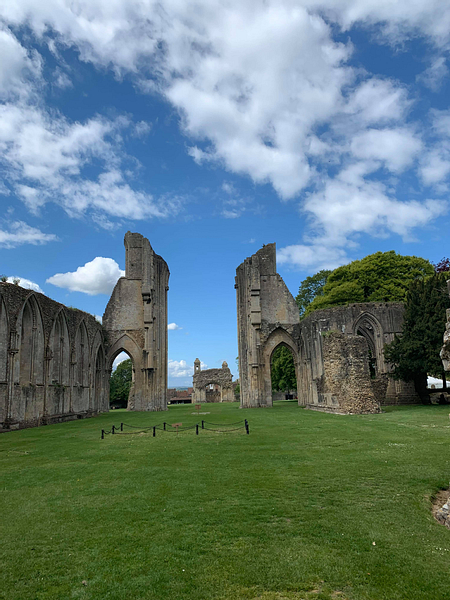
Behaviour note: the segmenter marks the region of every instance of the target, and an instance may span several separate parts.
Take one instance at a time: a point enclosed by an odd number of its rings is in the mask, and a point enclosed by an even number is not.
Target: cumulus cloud
[[[332,270],[350,261],[342,248],[327,246],[325,242],[321,244],[318,242],[310,245],[301,244],[293,245],[278,249],[277,254],[277,261],[278,265],[291,266],[307,271],[316,271],[324,269],[328,269]]]
[[[0,150],[9,184],[33,212],[49,201],[60,203],[71,216],[90,213],[106,227],[114,227],[109,218],[163,217],[179,210],[179,199],[162,201],[134,188],[124,165],[121,137],[123,131],[146,136],[149,126],[144,122],[134,125],[125,119],[92,118],[82,123],[70,123],[60,114],[46,112],[32,98],[40,93],[34,82],[41,76],[42,59],[35,49],[26,49],[11,32],[26,24],[39,44],[47,45],[56,54],[59,47],[76,49],[80,59],[102,69],[112,69],[117,77],[130,76],[142,90],[162,95],[179,112],[181,130],[190,138],[189,153],[197,163],[216,163],[232,172],[248,176],[256,183],[270,183],[284,201],[308,190],[309,194],[301,209],[311,220],[318,233],[330,230],[327,201],[341,224],[344,212],[358,208],[373,191],[370,216],[357,209],[355,224],[344,229],[350,235],[358,231],[407,233],[413,227],[427,223],[444,209],[439,203],[398,202],[394,194],[373,182],[373,175],[380,167],[397,175],[416,167],[420,157],[419,173],[425,183],[443,187],[448,176],[446,146],[428,149],[420,131],[406,122],[411,104],[406,88],[394,79],[383,79],[350,65],[354,49],[345,32],[354,27],[365,28],[382,43],[398,44],[412,36],[423,36],[441,57],[450,43],[450,5],[439,0],[417,0],[410,5],[400,1],[358,0],[269,0],[263,3],[252,0],[199,0],[194,4],[179,1],[97,0],[76,5],[66,1],[43,3],[36,0],[9,0],[0,7],[4,25],[0,39],[2,61],[0,80],[8,99],[0,116]],[[447,67],[438,57],[421,80],[437,86]],[[232,199],[223,206],[223,218],[238,218],[246,208]],[[345,179],[348,168],[365,164],[364,182],[355,185]],[[102,164],[99,175],[86,179],[83,168],[94,161]],[[402,226],[396,221],[410,210],[411,215]],[[329,164],[341,173],[336,183]],[[350,192],[346,202],[342,193]]]
[[[446,64],[446,60],[444,56],[439,56],[434,59],[429,67],[422,73],[416,79],[421,82],[433,91],[437,92],[440,88],[445,77],[448,76],[449,70]]]
[[[43,291],[38,284],[32,281],[25,278],[23,278],[19,276],[10,276],[6,279],[8,283],[12,283],[19,282],[16,284],[23,288],[33,290],[40,293],[44,293]]]
[[[58,241],[58,237],[53,234],[48,234],[44,233],[38,229],[30,226],[22,221],[14,221],[7,227],[4,226],[4,229],[0,230],[0,247],[9,248],[13,248],[23,244],[42,245],[54,241]]]
[[[175,378],[190,377],[194,374],[194,365],[188,365],[185,360],[176,361],[176,360],[169,359],[168,364],[168,371],[169,377]],[[207,365],[201,361],[201,368],[203,369],[207,368]]]
[[[174,323],[170,323],[167,328],[169,329],[167,330],[180,330],[183,328]]]
[[[118,279],[125,275],[125,271],[121,270],[116,261],[110,258],[97,257],[83,266],[77,268],[76,272],[59,273],[49,278],[46,282],[68,290],[82,292],[90,295],[105,294],[110,295]]]

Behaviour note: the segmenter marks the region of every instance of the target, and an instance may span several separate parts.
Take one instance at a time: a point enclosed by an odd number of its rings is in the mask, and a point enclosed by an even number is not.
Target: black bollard
[[[245,423],[246,433],[249,434],[249,427],[247,419],[245,419]]]
[[[202,429],[204,429],[204,420],[202,420]]]
[[[166,430],[166,422],[164,422],[163,425],[163,429]]]
[[[101,435],[101,439],[104,439],[104,431],[102,428]]]
[[[123,422],[121,422],[120,427],[121,432],[123,432],[123,424],[124,426]]]
[[[200,425],[196,424],[196,435],[200,434],[199,433],[199,426]]]
[[[153,437],[157,436],[156,435],[156,426],[154,426],[153,429]]]
[[[113,424],[111,431],[112,434],[115,434],[115,427]]]

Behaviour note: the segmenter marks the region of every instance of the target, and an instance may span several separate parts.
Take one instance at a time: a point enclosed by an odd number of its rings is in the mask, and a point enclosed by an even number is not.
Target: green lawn
[[[97,418],[20,431],[0,435],[1,483],[1,566],[0,597],[8,600],[75,599],[196,599],[280,599],[450,600],[450,531],[435,522],[430,513],[430,498],[440,487],[447,487],[450,477],[449,439],[450,435],[449,406],[391,408],[381,415],[339,416],[303,410],[291,402],[279,402],[271,409],[238,410],[238,404],[206,405],[209,415],[196,417],[191,406],[175,406],[165,413],[129,413],[117,410]],[[219,423],[249,419],[250,436],[242,430],[226,434],[195,431],[112,436],[100,439],[101,429],[124,423],[146,426],[162,422],[192,424],[202,418]]]

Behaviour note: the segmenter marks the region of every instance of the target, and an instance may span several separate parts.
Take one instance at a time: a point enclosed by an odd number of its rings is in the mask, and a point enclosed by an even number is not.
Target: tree
[[[110,381],[110,403],[114,402],[116,403],[120,402],[124,408],[127,406],[128,398],[132,380],[132,362],[130,358],[120,363],[112,375]]]
[[[298,306],[299,307],[300,317],[303,317],[308,307],[315,298],[323,294],[323,288],[327,281],[328,276],[331,274],[332,270],[322,270],[312,276],[310,276],[301,282],[298,294],[295,299]]]
[[[442,377],[445,389],[445,372],[439,355],[446,324],[446,309],[450,307],[450,300],[447,289],[446,281],[449,273],[436,273],[429,277],[414,281],[408,293],[406,301],[402,337],[396,336],[393,342],[385,347],[385,357],[394,367],[392,376],[396,379],[420,381],[425,379],[427,374],[437,377]]]
[[[416,280],[433,274],[434,269],[430,262],[420,257],[397,255],[394,250],[387,252],[378,252],[335,269],[328,277],[321,294],[317,296],[306,309],[305,315],[317,309],[360,302],[382,302],[405,301],[410,284]]]
[[[296,380],[295,367],[293,356],[290,350],[284,346],[280,346],[273,351],[271,368],[272,390],[275,391],[286,391],[298,388]]]
[[[436,273],[446,272],[450,271],[450,259],[443,257],[437,264],[433,264]]]

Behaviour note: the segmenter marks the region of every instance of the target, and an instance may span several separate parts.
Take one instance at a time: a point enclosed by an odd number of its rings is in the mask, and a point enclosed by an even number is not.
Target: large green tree
[[[305,314],[309,314],[313,310],[352,303],[363,302],[405,301],[410,284],[416,280],[433,274],[434,270],[430,262],[420,257],[399,255],[392,251],[387,252],[378,252],[335,269],[328,277],[321,293],[306,307]]]
[[[290,350],[284,346],[280,346],[273,351],[271,369],[272,391],[285,391],[297,389],[297,385],[296,378],[294,361],[293,356]]]
[[[303,317],[308,307],[315,298],[322,295],[324,286],[325,286],[328,276],[333,272],[330,270],[322,270],[312,276],[309,276],[304,280],[301,283],[298,294],[295,299],[299,308],[300,316]]]
[[[450,307],[450,302],[446,282],[450,273],[437,272],[430,277],[420,279],[413,282],[406,298],[402,336],[396,336],[393,342],[385,347],[385,358],[395,366],[392,375],[395,379],[412,380],[419,382],[424,380],[427,374],[437,377],[442,377],[445,385],[445,374],[439,354],[441,349],[446,322],[446,309]]]
[[[116,403],[120,402],[123,407],[127,407],[128,398],[132,380],[132,362],[130,358],[120,363],[112,375],[110,381],[110,403],[114,402]]]

